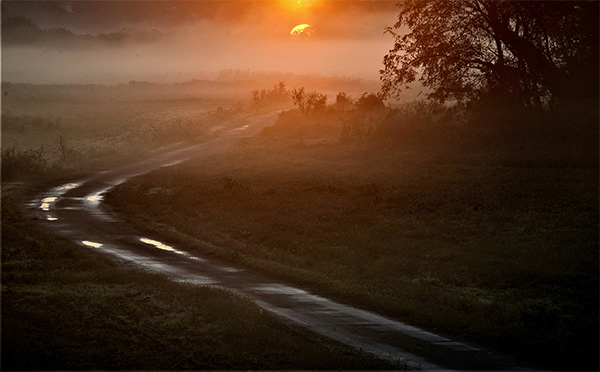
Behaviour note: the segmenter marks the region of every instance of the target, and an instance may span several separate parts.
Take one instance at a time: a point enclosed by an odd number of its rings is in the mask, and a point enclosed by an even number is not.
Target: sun
[[[300,24],[296,26],[290,31],[290,35],[295,38],[308,38],[313,34],[315,30],[314,27],[308,24]]]

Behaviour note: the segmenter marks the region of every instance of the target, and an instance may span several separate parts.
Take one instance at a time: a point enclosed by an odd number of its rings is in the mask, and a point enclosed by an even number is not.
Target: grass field
[[[140,271],[133,267],[115,262],[103,255],[51,235],[19,212],[23,185],[5,184],[3,188],[2,213],[2,370],[117,370],[280,369],[334,369],[338,368],[387,369],[389,365],[281,324],[249,301],[219,289],[174,283],[159,275]]]
[[[165,278],[114,261],[98,253],[53,236],[23,213],[24,204],[37,192],[95,171],[134,161],[194,141],[201,141],[222,129],[238,125],[236,120],[250,113],[235,101],[205,94],[191,97],[185,92],[172,97],[153,86],[126,88],[115,86],[40,86],[17,84],[3,84],[2,129],[2,305],[1,370],[107,370],[292,369],[335,369],[339,368],[388,369],[390,365],[307,333],[283,325],[248,301],[221,290],[174,283]]]
[[[232,121],[247,113],[239,101],[208,94],[176,94],[156,86],[139,87],[135,85],[111,86],[92,85],[88,86],[33,85],[4,83],[3,88],[2,125],[3,179],[11,181],[23,178],[19,171],[23,164],[13,164],[7,160],[10,156],[33,155],[38,158],[25,165],[67,168],[71,170],[96,170],[127,163],[147,157],[168,146],[200,139],[221,128],[229,126]]]
[[[488,344],[552,369],[597,369],[598,365],[598,166],[593,154],[583,154],[588,161],[580,163],[581,156],[540,148],[533,150],[458,150],[454,148],[415,147],[349,146],[334,144],[308,145],[299,140],[248,139],[230,154],[194,160],[133,179],[112,192],[106,200],[131,223],[160,235],[162,239],[247,265],[339,299],[460,339]]]

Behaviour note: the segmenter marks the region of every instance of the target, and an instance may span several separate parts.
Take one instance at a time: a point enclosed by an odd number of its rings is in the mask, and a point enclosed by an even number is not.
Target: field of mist
[[[276,71],[285,73],[360,76],[369,81],[377,80],[382,56],[389,49],[390,37],[383,34],[384,28],[395,20],[394,2],[330,2],[308,1],[304,4],[288,1],[196,1],[152,2],[148,3],[128,2],[49,2],[3,1],[3,81],[32,83],[72,83],[87,84],[100,82],[114,84],[132,80],[173,83],[198,79],[214,78],[222,69],[236,69],[265,72]],[[298,24],[310,24],[315,31],[311,38],[292,38],[289,31]]]

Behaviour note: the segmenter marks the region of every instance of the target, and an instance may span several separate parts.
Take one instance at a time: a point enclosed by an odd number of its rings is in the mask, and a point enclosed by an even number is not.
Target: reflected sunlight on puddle
[[[176,253],[182,255],[188,256],[188,253],[181,251],[177,250],[174,248],[161,242],[154,240],[146,238],[140,238],[140,241],[146,244],[152,245],[159,249]]]
[[[241,270],[230,267],[222,267],[221,269],[226,272],[233,273],[234,273],[241,272],[239,271]]]
[[[201,286],[206,286],[215,285],[219,283],[219,282],[210,278],[198,275],[198,276],[190,278],[177,278],[173,280],[176,282]]]
[[[82,241],[81,243],[87,246],[95,248],[98,248],[103,246],[103,244],[95,242],[87,241]]]
[[[59,198],[57,197],[44,197],[46,198],[42,199],[42,203],[40,206],[40,208],[44,211],[49,211],[50,207],[50,204],[54,202]]]
[[[102,196],[99,194],[95,194],[86,198],[89,201],[97,202],[101,200],[102,200]]]
[[[59,190],[67,190],[72,189],[78,186],[80,184],[74,183],[71,183],[64,185],[60,187],[59,186]]]

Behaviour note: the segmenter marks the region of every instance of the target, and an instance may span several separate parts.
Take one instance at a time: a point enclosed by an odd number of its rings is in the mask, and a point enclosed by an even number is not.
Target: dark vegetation
[[[196,80],[182,83],[166,84],[135,81],[116,85],[43,85],[2,83],[2,159],[3,181],[23,180],[35,176],[39,178],[64,170],[75,171],[101,169],[141,159],[179,143],[202,140],[224,129],[238,125],[241,118],[254,112],[291,107],[292,100],[281,78],[327,90],[347,87],[352,88],[372,87],[369,83],[354,79],[286,74],[262,74],[233,70],[223,70],[217,80]],[[267,81],[279,81],[274,88],[269,88]],[[252,90],[252,100],[247,103],[243,103]],[[264,88],[253,91],[258,86]]]
[[[219,257],[240,262],[335,297],[448,335],[494,346],[549,368],[598,370],[598,269],[598,2],[525,2],[477,0],[452,2],[409,1],[401,2],[398,23],[389,30],[396,42],[384,60],[382,92],[355,97],[343,92],[328,102],[327,94],[299,87],[289,92],[296,109],[280,113],[275,125],[264,130],[261,137],[246,141],[231,155],[193,161],[138,178],[117,188],[107,200],[140,228],[161,232],[162,237]],[[427,89],[425,101],[384,104],[417,79]],[[394,32],[407,24],[411,30],[403,36]]]
[[[27,84],[3,83],[2,132],[2,181],[22,181],[37,178],[44,181],[61,172],[87,172],[135,161],[172,147],[202,140],[220,130],[235,125],[235,121],[245,114],[243,108],[234,101],[212,96],[197,95],[192,98],[186,97],[184,92],[175,97],[167,91],[157,91],[154,84],[132,83],[121,86],[38,86]]]
[[[252,95],[250,106],[258,110],[295,105],[297,109],[281,112],[274,126],[265,129],[260,137],[245,140],[231,154],[195,160],[140,177],[118,187],[106,200],[130,222],[169,241],[216,256],[241,263],[328,295],[453,337],[490,345],[553,369],[598,370],[599,289],[598,242],[598,2],[529,2],[476,0],[435,2],[408,0],[400,3],[398,23],[388,30],[396,38],[382,69],[383,89],[377,94],[361,94],[344,88],[333,100],[333,89],[280,78],[295,88],[262,86]],[[184,294],[174,299],[169,291],[213,293],[204,289],[176,286],[160,279],[130,279],[131,272],[106,275],[86,265],[88,252],[49,238],[3,205],[3,360],[13,345],[51,355],[60,345],[43,330],[54,325],[41,322],[36,303],[53,303],[47,307],[60,319],[62,313],[93,303],[100,318],[103,306],[94,299],[100,292],[108,305],[129,306],[135,315],[139,303],[122,300],[149,291],[161,319],[172,319],[171,306],[196,312],[198,297]],[[45,110],[61,108],[65,87],[45,87],[46,94],[38,95],[34,86],[14,85],[24,95],[8,90],[9,104],[3,106],[3,169],[14,169],[14,180],[40,179],[40,175],[91,147],[77,144],[68,116],[46,115]],[[224,127],[239,108],[216,101],[177,99],[156,101],[150,94],[143,103],[129,100],[120,112],[113,101],[97,110],[113,113],[104,123],[132,123],[113,128],[117,144],[126,144],[119,160],[128,161],[127,151],[139,145],[131,138],[141,138],[141,150],[189,137],[193,128],[180,113],[189,111],[192,124],[202,103],[202,115],[222,115]],[[230,360],[232,349],[220,343],[217,349],[228,351],[199,368],[314,368],[294,361],[268,364],[249,363],[252,351],[239,361]],[[417,79],[425,87],[427,100],[407,103],[389,101]],[[137,103],[142,110],[152,107],[162,115],[154,138],[147,119],[123,120]],[[33,133],[46,127],[40,142],[25,147],[4,135]],[[226,70],[218,84],[250,83],[254,74]],[[149,92],[147,83],[131,82],[117,101],[120,106],[133,90]],[[106,330],[117,319],[130,319],[107,307]],[[125,368],[119,353],[115,352],[105,368]],[[77,87],[79,97],[95,97],[92,87]],[[203,82],[192,82],[175,88],[184,93]],[[155,332],[141,317],[139,332]],[[144,336],[151,340],[168,331],[158,327],[155,334]],[[63,340],[82,337],[77,329],[66,327],[73,334]],[[93,103],[81,110],[97,116]],[[18,341],[6,343],[6,328]],[[407,35],[395,34],[402,26],[410,26]],[[107,129],[102,120],[87,128]],[[120,148],[99,147],[98,155]],[[180,331],[180,319],[167,322]],[[95,285],[79,286],[79,278]],[[245,332],[247,325],[231,324]],[[222,301],[213,308],[224,312]],[[34,96],[36,107],[26,103]],[[26,324],[40,324],[36,330]]]
[[[53,236],[20,212],[24,185],[4,184],[2,192],[2,370],[131,370],[268,369],[291,368],[314,369],[355,368],[375,369],[390,367],[383,363],[336,346],[321,339],[280,324],[273,317],[245,299],[218,289],[173,283],[169,279],[118,263],[99,253]]]
[[[232,155],[195,161],[137,178],[117,188],[106,200],[134,225],[159,234],[160,238],[262,270],[333,297],[466,340],[487,343],[550,368],[573,369],[595,369],[598,353],[598,166],[581,165],[564,153],[511,151],[499,152],[464,151],[458,152],[431,147],[404,147],[400,152],[380,145],[357,148],[353,145],[310,145],[303,141],[286,141],[277,145],[265,138],[249,141]],[[204,241],[212,243],[210,251]]]
[[[400,10],[397,23],[386,30],[396,39],[393,47],[384,59],[384,68],[381,72],[383,97],[397,94],[408,84],[418,79],[425,86],[431,89],[429,97],[440,101],[494,99],[496,104],[515,109],[526,107],[539,111],[545,108],[564,109],[574,102],[579,105],[583,102],[596,103],[598,96],[599,24],[598,19],[599,3],[594,1],[511,1],[475,0],[451,2],[435,2],[409,0],[398,4]],[[403,27],[408,27],[410,31],[405,33],[396,32]]]
[[[97,170],[129,162],[196,141],[202,141],[221,130],[242,125],[237,121],[250,112],[235,102],[202,95],[192,98],[157,96],[154,84],[130,83],[125,87],[87,86],[38,86],[22,84],[3,84],[2,142],[2,370],[180,369],[268,369],[291,368],[315,369],[354,368],[376,369],[389,368],[387,364],[280,324],[273,317],[247,301],[220,290],[173,283],[166,279],[114,261],[89,249],[53,236],[22,211],[24,204],[39,190],[68,181]]]
[[[263,108],[273,109],[279,107],[285,107],[290,105],[290,95],[285,86],[284,82],[279,82],[275,87],[271,89],[253,90],[251,94],[252,94],[251,103],[251,107],[255,109],[265,109]]]

